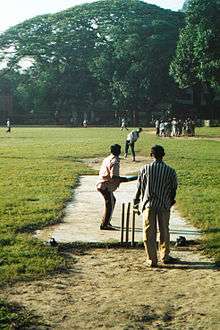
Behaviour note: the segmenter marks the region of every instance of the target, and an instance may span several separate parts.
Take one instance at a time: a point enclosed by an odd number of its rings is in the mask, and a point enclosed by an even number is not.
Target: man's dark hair
[[[151,149],[151,155],[155,157],[156,159],[159,158],[163,158],[163,157],[165,154],[165,152],[163,147],[159,145],[154,145]]]
[[[138,128],[138,129],[139,134],[142,130],[142,128]]]
[[[115,145],[111,145],[110,149],[112,154],[116,156],[118,156],[121,152],[121,146],[117,144],[113,144]]]

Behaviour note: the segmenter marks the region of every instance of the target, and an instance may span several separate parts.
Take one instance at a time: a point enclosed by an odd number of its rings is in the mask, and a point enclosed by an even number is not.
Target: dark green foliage
[[[185,0],[183,5],[182,10],[183,11],[185,12],[186,11],[191,0]]]
[[[186,26],[182,29],[177,47],[176,56],[172,62],[170,71],[176,82],[178,83],[180,87],[187,87],[195,85],[201,85],[206,88],[215,87],[219,85],[220,81],[220,19],[219,21],[220,13],[220,0],[192,0],[187,2],[186,19]]]
[[[30,327],[38,327],[43,326],[43,323],[39,320],[37,316],[28,311],[24,308],[16,304],[10,304],[2,300],[0,300],[0,329],[26,329]]]
[[[23,23],[11,28],[0,36],[0,52],[2,60],[8,58],[8,68],[2,71],[2,74],[7,75],[10,79],[15,100],[14,105],[19,118],[28,119],[31,113],[39,117],[41,111],[46,112],[49,121],[56,121],[55,112],[60,111],[59,115],[68,118],[74,112],[81,113],[95,108],[114,109],[120,111],[136,109],[147,110],[158,103],[172,100],[174,85],[168,74],[170,60],[174,53],[179,30],[183,23],[183,14],[165,10],[138,0],[106,0],[74,7],[68,10],[52,15],[38,16]],[[32,66],[25,71],[19,71],[20,60],[28,59]],[[10,49],[10,58],[8,53]]]

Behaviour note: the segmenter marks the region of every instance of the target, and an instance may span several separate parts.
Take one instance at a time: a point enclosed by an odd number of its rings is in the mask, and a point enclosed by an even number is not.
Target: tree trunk
[[[206,101],[207,107],[207,109],[210,115],[210,119],[214,120],[214,111],[215,113],[213,105],[214,99],[216,95],[216,92],[215,91],[211,86],[207,85],[206,88],[204,95]]]
[[[137,126],[138,126],[139,120],[139,113],[138,109],[134,109],[132,112],[132,122],[134,127]]]

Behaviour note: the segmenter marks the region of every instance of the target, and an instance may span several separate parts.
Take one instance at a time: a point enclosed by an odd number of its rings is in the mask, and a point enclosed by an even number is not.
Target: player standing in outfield
[[[114,230],[115,228],[110,223],[113,212],[115,205],[116,199],[113,193],[119,186],[123,182],[127,182],[132,180],[131,178],[130,180],[126,177],[122,177],[119,175],[120,169],[120,160],[119,156],[121,152],[121,146],[117,144],[110,146],[111,154],[103,160],[101,168],[99,174],[99,179],[97,185],[97,190],[101,193],[104,198],[105,202],[105,207],[103,216],[100,227],[101,230]],[[133,180],[137,178],[133,177]]]
[[[87,126],[88,124],[86,119],[84,119],[83,122],[83,127],[86,128],[87,128]]]
[[[178,260],[169,256],[170,248],[170,239],[169,228],[170,210],[171,206],[175,204],[175,200],[177,185],[177,179],[175,170],[168,166],[163,160],[165,154],[163,146],[156,145],[151,148],[150,156],[154,159],[152,163],[145,165],[141,170],[139,175],[137,192],[134,201],[134,210],[139,211],[140,198],[142,201],[143,223],[143,239],[149,267],[157,267],[158,260],[157,253],[157,244],[156,240],[157,232],[157,222],[160,233],[160,256],[161,260],[164,264],[173,263]]]
[[[177,135],[177,122],[176,118],[173,118],[172,123],[171,121],[172,126],[172,130],[171,135],[172,136],[176,137]]]
[[[126,122],[126,120],[127,119],[123,118],[121,120],[121,128],[119,129],[123,130],[124,129],[128,130]]]
[[[156,135],[156,136],[160,136],[159,135],[160,130],[159,129],[160,123],[158,119],[155,121]]]
[[[6,122],[6,128],[7,128],[6,132],[10,133],[11,131],[11,125],[9,117]]]
[[[142,128],[137,129],[139,130],[135,130],[128,134],[125,145],[125,153],[124,157],[126,158],[128,154],[129,147],[130,147],[133,159],[134,162],[135,160],[135,153],[134,146],[136,141],[137,141],[142,130]]]

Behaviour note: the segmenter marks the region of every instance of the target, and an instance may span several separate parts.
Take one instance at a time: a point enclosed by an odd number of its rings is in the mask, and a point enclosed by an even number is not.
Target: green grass
[[[37,326],[41,327],[42,326],[46,326],[46,324],[43,324],[39,318],[32,313],[28,311],[24,308],[16,304],[10,304],[5,301],[1,300],[0,301],[0,329],[8,330],[15,329],[25,329],[30,328],[34,329]]]
[[[114,128],[85,129],[77,128],[14,128],[10,136],[1,131],[0,140],[0,154],[1,158],[0,171],[1,186],[0,213],[1,217],[0,228],[0,242],[1,246],[0,259],[1,270],[0,278],[1,282],[21,278],[29,278],[63,266],[64,260],[57,254],[56,249],[46,248],[39,242],[27,236],[27,233],[43,226],[60,221],[66,203],[71,196],[72,190],[76,185],[79,175],[92,173],[91,169],[87,168],[79,159],[106,155],[111,144],[116,142],[123,145],[127,132]],[[207,245],[212,254],[218,255],[217,244],[215,240],[218,235],[219,217],[219,172],[220,150],[218,141],[173,139],[161,139],[144,132],[136,145],[138,153],[148,155],[150,146],[155,143],[160,143],[164,145],[166,152],[166,161],[176,168],[179,180],[178,201],[178,206],[182,212],[189,220],[200,228],[209,231]],[[211,128],[213,130],[219,131],[219,128]],[[206,131],[210,132],[210,127]],[[210,237],[212,242],[210,246]]]
[[[197,128],[196,129],[196,135],[200,137],[209,137],[213,138],[215,137],[220,138],[220,127],[199,127]]]
[[[0,278],[1,284],[5,281],[31,278],[54,270],[64,266],[64,260],[55,249],[44,246],[39,242],[26,233],[61,220],[66,201],[71,197],[72,189],[76,186],[79,175],[92,173],[92,169],[88,168],[79,160],[86,157],[104,156],[108,153],[109,145],[116,142],[123,145],[127,132],[114,128],[85,129],[77,128],[14,128],[10,136],[1,131],[0,138],[0,154],[1,158],[0,171],[1,186],[0,213],[1,217],[0,228],[0,263],[1,267]],[[164,145],[166,152],[166,161],[176,168],[179,180],[178,205],[184,216],[197,226],[207,231],[208,240],[206,246],[211,254],[219,257],[219,248],[216,238],[219,234],[219,172],[220,150],[218,141],[173,139],[160,139],[144,131],[137,144],[137,150],[139,154],[148,155],[150,146],[154,143],[160,143]],[[211,128],[207,128],[208,133]]]
[[[124,144],[127,133],[116,128],[14,128],[9,136],[4,131],[0,131],[0,154],[1,158],[0,169],[0,197],[0,281],[1,285],[19,280],[29,280],[65,269],[65,260],[56,248],[52,248],[33,238],[31,234],[35,229],[60,221],[66,203],[72,195],[73,189],[77,184],[79,175],[95,173],[79,160],[88,157],[104,156],[108,153],[110,145],[114,143]],[[161,139],[144,131],[136,145],[137,153],[148,156],[151,145],[157,143],[162,144],[165,148],[166,154],[165,161],[176,169],[179,180],[179,186],[177,198],[177,205],[183,216],[199,228],[204,229],[204,250],[218,261],[220,260],[220,202],[220,191],[219,187],[220,175],[220,146],[218,141],[183,139]],[[219,136],[219,128],[198,128],[199,135],[205,135]],[[5,312],[4,305],[0,311],[0,319]]]

